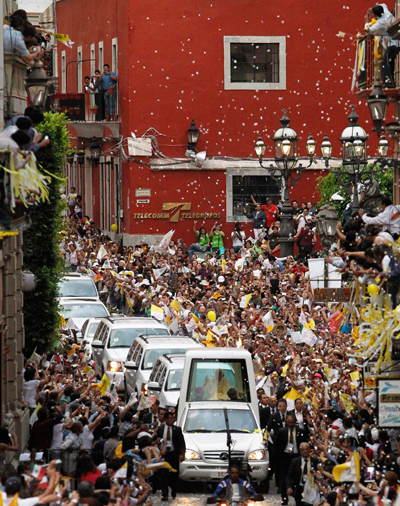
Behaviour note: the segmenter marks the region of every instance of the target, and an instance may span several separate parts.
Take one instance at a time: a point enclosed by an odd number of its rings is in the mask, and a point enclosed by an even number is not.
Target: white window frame
[[[102,41],[98,43],[98,47],[99,51],[98,58],[99,65],[98,67],[101,73],[103,72],[104,60],[104,46],[103,41]]]
[[[78,46],[80,47],[77,47],[77,61],[78,59],[77,66],[77,93],[82,93],[83,88],[82,83],[83,79],[82,64],[82,46]]]
[[[61,54],[61,93],[65,94],[66,92],[66,51],[62,51]]]
[[[91,78],[94,74],[96,69],[96,59],[95,48],[95,44],[91,44],[90,47],[90,60],[91,58],[90,65],[90,76]]]
[[[116,73],[118,76],[118,40],[117,38],[113,38],[112,41],[112,71]]]
[[[271,175],[271,172],[262,168],[239,168],[235,169],[230,169],[226,171],[226,221],[229,223],[242,222],[246,222],[250,220],[243,214],[239,215],[233,215],[233,176],[258,176],[265,177]],[[282,184],[281,191],[281,200],[283,197],[284,187]],[[252,209],[250,205],[249,209]]]
[[[111,156],[107,156],[105,160],[107,162],[111,162],[111,164],[105,164],[106,188],[106,208],[105,223],[104,228],[109,231],[111,230],[111,224],[112,220],[111,211],[111,190],[112,182],[111,184],[112,178],[112,160]]]
[[[99,160],[99,164],[100,188],[100,229],[103,230],[105,229],[105,225],[106,217],[105,213],[106,199],[105,195],[106,187],[106,182],[104,177],[105,175],[104,167],[105,157],[102,155]]]
[[[224,90],[286,90],[286,36],[224,36]],[[265,44],[272,43],[279,43],[279,83],[245,82],[246,83],[231,82],[231,56],[230,45],[233,43],[261,43]]]
[[[95,73],[96,67],[96,56],[95,45],[94,43],[90,45],[90,76],[92,80],[92,77]],[[91,105],[95,105],[94,94],[92,93],[90,97]]]

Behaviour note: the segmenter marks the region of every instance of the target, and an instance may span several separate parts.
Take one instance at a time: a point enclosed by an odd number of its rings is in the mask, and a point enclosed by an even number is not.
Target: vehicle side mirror
[[[157,391],[161,391],[161,387],[158,382],[149,382],[148,385],[148,390]]]
[[[138,369],[138,368],[135,363],[136,362],[130,361],[126,361],[128,362],[125,362],[124,366],[126,369],[130,369],[133,370]]]
[[[91,344],[92,348],[104,348],[104,344],[99,340],[93,340]]]
[[[216,497],[210,496],[212,497],[208,497],[206,503],[209,504],[216,504],[218,501]]]

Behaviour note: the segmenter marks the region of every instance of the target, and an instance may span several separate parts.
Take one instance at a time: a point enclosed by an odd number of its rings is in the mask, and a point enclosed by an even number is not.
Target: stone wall
[[[3,322],[9,327],[3,333],[1,364],[1,423],[9,426],[11,431],[17,434],[21,450],[26,446],[29,434],[29,410],[21,410],[23,379],[21,373],[23,366],[23,356],[22,352],[24,344],[22,273],[23,259],[22,247],[23,241],[23,229],[26,221],[22,217],[17,223],[13,222],[13,229],[18,231],[18,235],[7,237],[2,241],[0,271]]]

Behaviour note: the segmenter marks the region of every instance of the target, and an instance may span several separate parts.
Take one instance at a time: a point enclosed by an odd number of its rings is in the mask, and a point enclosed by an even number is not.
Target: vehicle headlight
[[[114,372],[118,372],[122,371],[122,365],[120,362],[114,361],[109,361],[107,370],[110,371]]]
[[[145,383],[143,384],[142,385],[142,393],[147,396],[148,392],[148,385],[149,384]]]
[[[248,458],[248,460],[261,460],[265,459],[266,455],[266,454],[265,450],[259,449],[261,450],[258,450],[251,452]]]
[[[186,450],[185,453],[185,460],[200,460],[200,458],[199,454],[191,450]]]

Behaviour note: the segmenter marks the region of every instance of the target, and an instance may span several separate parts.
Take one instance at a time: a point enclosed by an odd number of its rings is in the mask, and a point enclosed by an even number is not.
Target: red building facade
[[[188,2],[111,0],[103,4],[92,0],[59,0],[57,4],[58,32],[67,33],[74,42],[73,49],[60,47],[58,55],[60,95],[82,92],[83,77],[108,62],[118,74],[118,121],[110,123],[90,121],[90,115],[83,121],[71,121],[71,134],[77,147],[86,150],[85,164],[68,166],[69,186],[77,186],[84,199],[84,211],[91,216],[107,231],[116,222],[126,242],[134,244],[144,236],[149,239],[159,238],[172,228],[188,243],[192,241],[194,220],[208,229],[217,221],[223,223],[223,230],[230,235],[235,220],[247,222],[242,210],[244,203],[251,212],[251,195],[262,201],[268,194],[279,200],[280,189],[267,170],[260,168],[254,153],[254,144],[260,132],[267,146],[266,158],[274,156],[271,137],[280,125],[279,121],[284,107],[299,137],[298,156],[306,156],[305,144],[310,132],[319,146],[326,132],[334,147],[333,156],[340,157],[339,135],[346,126],[351,103],[356,103],[361,125],[368,131],[372,128],[366,104],[356,100],[351,90],[355,52],[351,37],[337,37],[339,31],[354,35],[363,25],[363,15],[369,5],[363,0],[356,0],[339,6],[334,2],[311,2],[300,0],[266,3],[260,0],[224,2]],[[301,180],[291,190],[291,199],[318,202],[317,178],[326,174],[322,161],[303,172]],[[202,168],[185,156],[188,145],[186,132],[193,118],[200,132],[196,152],[206,151],[207,156]],[[91,137],[97,137],[103,154],[97,164],[91,163],[89,148]],[[245,228],[251,231],[251,222]]]

